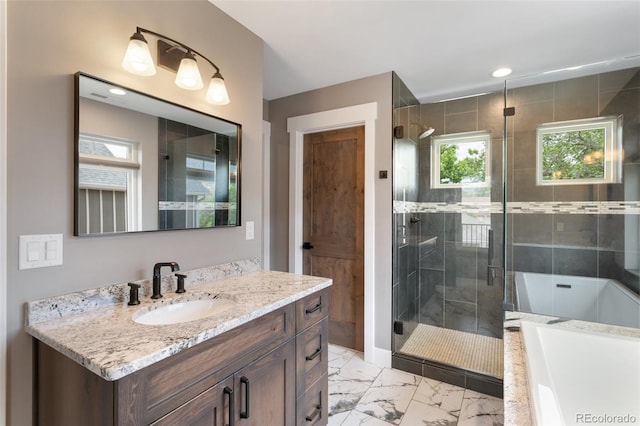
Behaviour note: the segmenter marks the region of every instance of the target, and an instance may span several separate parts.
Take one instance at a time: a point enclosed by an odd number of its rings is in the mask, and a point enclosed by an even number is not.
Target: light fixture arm
[[[216,70],[216,74],[220,75],[220,68],[216,65],[209,59],[205,56],[194,49],[176,40],[162,34],[140,27],[136,27],[136,33],[145,33],[153,35],[159,38],[167,40],[172,42],[181,47],[187,51],[200,57],[206,61]]]

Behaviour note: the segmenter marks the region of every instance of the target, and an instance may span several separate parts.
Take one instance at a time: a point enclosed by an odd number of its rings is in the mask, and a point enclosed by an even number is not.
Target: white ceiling
[[[532,76],[548,71],[608,61],[576,71],[583,74],[636,66],[640,63],[640,0],[555,0],[551,1],[507,0],[496,1],[476,0],[461,1],[404,0],[209,0],[214,4],[264,40],[264,98],[269,100],[394,70],[419,100],[425,102],[498,89],[505,83],[490,76],[497,67],[507,66],[513,69],[514,86],[524,84]],[[554,79],[574,76],[576,72],[564,72],[553,73]]]

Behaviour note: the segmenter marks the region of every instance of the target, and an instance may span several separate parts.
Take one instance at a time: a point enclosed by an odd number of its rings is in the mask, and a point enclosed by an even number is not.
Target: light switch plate
[[[19,270],[62,265],[63,261],[63,243],[62,234],[41,234],[39,235],[21,235],[19,238]]]
[[[253,240],[254,238],[254,222],[252,221],[247,221],[245,225],[246,225],[246,240]]]

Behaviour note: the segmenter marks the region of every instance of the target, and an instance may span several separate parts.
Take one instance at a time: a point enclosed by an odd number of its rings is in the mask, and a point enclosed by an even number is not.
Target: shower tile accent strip
[[[233,202],[191,202],[169,201],[160,201],[157,208],[161,211],[166,211],[203,210],[232,210],[237,209],[237,203]]]
[[[600,202],[508,202],[507,213],[514,214],[631,214],[640,214],[640,201],[630,201],[626,202],[616,201],[604,201]],[[486,203],[467,203],[461,202],[455,203],[413,202],[393,201],[393,213],[503,213],[502,203],[498,202]]]

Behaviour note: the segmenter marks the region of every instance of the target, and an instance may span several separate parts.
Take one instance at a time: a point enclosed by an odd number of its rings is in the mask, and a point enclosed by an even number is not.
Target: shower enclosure
[[[534,78],[507,81],[502,91],[421,105],[398,77],[394,78],[394,134],[393,363],[395,367],[491,394],[501,395],[503,309],[519,309],[513,278],[517,272],[547,274],[549,280],[569,276],[605,278],[618,283],[631,299],[639,293],[640,138],[640,68],[618,63],[615,71],[569,78],[558,72]],[[596,289],[567,285],[564,278],[551,285],[543,306],[559,305],[562,299],[568,306],[583,293],[597,293]],[[571,309],[561,313],[535,312],[540,314],[579,318]],[[629,314],[640,319],[640,310]],[[435,130],[427,136],[425,132],[429,127]]]

